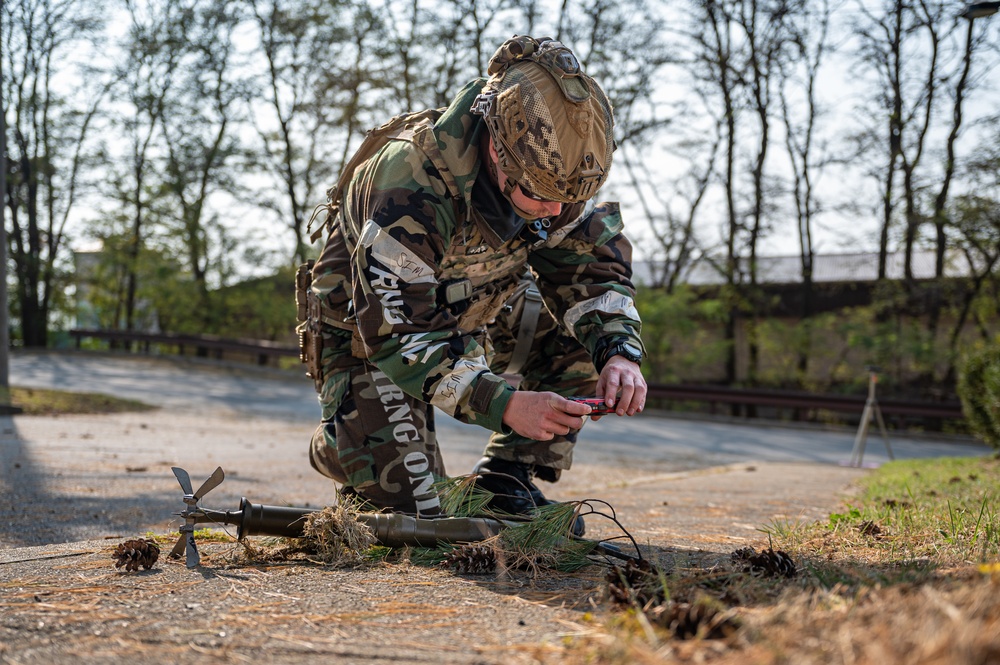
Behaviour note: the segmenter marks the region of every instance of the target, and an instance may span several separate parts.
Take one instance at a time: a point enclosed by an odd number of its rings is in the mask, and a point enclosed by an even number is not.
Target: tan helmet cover
[[[489,67],[490,78],[472,107],[472,111],[483,115],[499,157],[499,166],[509,179],[508,191],[517,183],[537,198],[562,202],[578,202],[590,199],[604,182],[610,170],[614,148],[612,108],[605,94],[594,80],[584,74],[576,58],[567,47],[553,40],[537,40],[522,36],[506,41],[491,59]]]

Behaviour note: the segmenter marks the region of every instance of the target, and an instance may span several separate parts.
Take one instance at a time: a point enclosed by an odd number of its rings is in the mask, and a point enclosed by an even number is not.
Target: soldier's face
[[[563,203],[538,199],[525,192],[520,185],[516,185],[507,198],[520,216],[529,220],[538,219],[557,216],[561,211]],[[501,192],[506,191],[507,176],[498,165],[498,156],[491,138],[489,142],[489,158],[492,162],[493,170],[497,175],[498,183]]]

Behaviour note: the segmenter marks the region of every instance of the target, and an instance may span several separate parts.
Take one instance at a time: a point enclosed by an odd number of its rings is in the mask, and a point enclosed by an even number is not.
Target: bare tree
[[[887,0],[879,12],[862,10],[863,20],[856,29],[862,43],[862,64],[886,83],[887,94],[879,98],[885,108],[891,108],[889,133],[890,165],[882,180],[884,196],[880,254],[880,278],[884,280],[895,209],[902,207],[905,299],[909,305],[919,305],[926,318],[923,344],[936,349],[941,313],[949,301],[962,300],[962,295],[945,291],[956,285],[946,282],[944,270],[949,243],[949,229],[958,232],[958,240],[969,241],[968,227],[949,223],[949,201],[960,164],[958,141],[965,125],[964,109],[969,93],[976,87],[972,71],[976,53],[985,51],[984,36],[975,37],[974,23],[956,16],[954,4],[946,2]],[[933,244],[935,250],[934,275],[925,285],[917,285],[914,264],[915,250],[922,245]],[[919,379],[925,386],[937,383],[934,366],[926,364]],[[893,184],[897,166],[903,177],[901,185]],[[929,239],[922,230],[929,225],[934,229]],[[995,63],[983,60],[984,70]]]
[[[8,111],[14,116],[5,128],[13,135],[8,143],[7,182],[7,206],[11,221],[10,247],[17,278],[16,293],[23,341],[26,346],[45,346],[47,342],[50,306],[60,291],[58,265],[62,252],[66,224],[75,201],[88,130],[101,102],[106,81],[98,81],[100,88],[85,95],[59,94],[53,82],[59,72],[75,64],[69,54],[95,34],[100,24],[100,5],[76,0],[20,0],[3,4],[0,25],[3,38],[5,118]]]
[[[956,171],[971,192],[951,198],[944,216],[949,247],[963,257],[967,274],[957,280],[966,283],[948,299],[955,312],[953,327],[948,337],[948,367],[943,380],[949,386],[955,377],[957,361],[962,350],[962,336],[971,320],[983,340],[989,341],[995,333],[993,323],[1000,318],[1000,132],[995,131],[999,117],[985,118],[984,124],[991,128],[986,138],[973,153],[963,169]]]
[[[425,65],[421,69],[427,83],[423,88],[427,91],[420,103],[426,107],[442,107],[447,105],[462,86],[474,78],[485,75],[488,62],[498,46],[515,32],[524,32],[510,27],[520,22],[521,10],[516,0],[446,0],[435,7],[433,15],[423,14],[424,25],[414,28],[422,33],[432,48],[421,53],[416,58]]]
[[[430,40],[429,28],[434,19],[433,13],[421,5],[420,0],[402,0],[398,2],[391,0],[383,0],[381,11],[386,15],[403,17],[404,20],[387,22],[386,28],[387,35],[386,42],[392,54],[391,58],[395,71],[395,76],[388,81],[403,109],[415,110],[427,96],[425,89],[427,82],[426,77],[421,74],[429,64],[424,62],[423,58],[426,54],[421,45]]]
[[[620,145],[637,145],[650,140],[671,121],[671,116],[660,111],[655,96],[665,66],[675,60],[666,41],[664,21],[646,0],[583,0],[572,2],[566,1],[561,5],[556,38],[573,48],[588,74],[599,82],[611,101],[615,111],[616,139]],[[643,48],[634,48],[634,44],[641,44]]]
[[[856,22],[854,30],[860,39],[860,58],[875,72],[879,85],[874,87],[876,100],[880,108],[885,110],[888,123],[885,136],[887,141],[887,160],[884,170],[879,169],[874,174],[881,180],[882,212],[879,246],[878,278],[883,281],[887,276],[887,259],[889,251],[895,202],[894,194],[896,177],[903,154],[904,131],[906,127],[906,118],[913,114],[904,114],[904,60],[903,45],[906,35],[910,33],[909,16],[906,4],[903,0],[887,0],[879,14],[872,12],[862,3],[858,3],[861,19]],[[877,131],[870,137],[873,142],[879,135]]]
[[[248,0],[259,38],[259,49],[265,64],[257,89],[251,100],[251,110],[262,145],[261,165],[280,185],[276,193],[265,190],[257,198],[257,203],[286,221],[294,237],[293,260],[298,263],[306,260],[310,252],[306,229],[311,210],[320,199],[319,193],[333,183],[360,123],[361,96],[376,75],[373,65],[379,61],[369,51],[381,42],[382,28],[380,18],[365,3],[329,2],[318,0]]]
[[[333,124],[339,128],[341,151],[336,164],[336,174],[347,162],[363,136],[362,132],[386,121],[387,110],[395,109],[399,112],[408,110],[398,106],[398,101],[392,93],[396,74],[391,61],[392,49],[386,45],[386,26],[381,17],[363,2],[359,2],[353,11],[353,27],[344,57],[345,64],[339,74],[332,68],[326,72],[323,88],[326,93],[318,104],[335,110]]]
[[[722,189],[722,214],[724,221],[721,236],[724,251],[721,261],[715,262],[725,283],[721,296],[725,302],[724,338],[728,347],[725,365],[725,380],[731,384],[737,380],[737,359],[736,336],[740,306],[740,286],[742,282],[740,259],[742,234],[745,228],[737,208],[738,119],[743,108],[741,101],[744,64],[734,32],[734,19],[724,3],[713,0],[692,0],[691,26],[686,33],[690,56],[688,71],[699,94],[711,102],[706,105],[712,117],[716,118],[721,131],[721,149],[718,175]]]
[[[205,325],[209,324],[214,316],[209,300],[208,274],[212,266],[212,250],[221,248],[212,245],[212,232],[219,233],[218,217],[208,203],[214,193],[236,191],[234,174],[228,167],[241,152],[235,128],[238,122],[237,112],[245,91],[234,75],[234,51],[233,32],[238,22],[235,6],[222,0],[209,3],[192,1],[184,6],[189,13],[185,54],[179,69],[185,75],[172,90],[161,111],[160,122],[166,148],[166,164],[162,186],[172,201],[176,225],[175,232],[181,243],[199,300],[196,306]]]
[[[817,124],[822,114],[818,98],[819,73],[831,48],[829,31],[831,12],[829,0],[822,0],[818,6],[802,12],[793,21],[791,43],[797,54],[781,63],[786,69],[781,78],[779,91],[786,150],[791,168],[791,191],[796,221],[802,282],[800,318],[807,331],[798,354],[797,366],[800,376],[805,376],[811,354],[811,318],[813,314],[815,249],[814,242],[814,222],[820,208],[817,195],[817,185],[827,158],[817,150],[816,142],[818,130]]]
[[[961,252],[970,273],[967,286],[961,293],[958,301],[956,321],[950,334],[948,347],[950,359],[945,379],[949,384],[955,379],[956,363],[960,350],[961,336],[970,317],[974,318],[983,340],[990,340],[993,334],[988,323],[1000,317],[1000,276],[997,269],[1000,265],[1000,199],[970,195],[961,197],[955,204],[952,213],[951,230],[955,235],[954,246]],[[982,297],[988,286],[992,296]],[[974,306],[978,298],[981,306],[978,312]]]
[[[0,352],[0,405],[10,405],[9,380],[9,314],[7,281],[8,275],[8,254],[6,225],[7,189],[7,181],[6,106],[4,102],[3,67],[3,58],[0,58],[0,281]],[[2,32],[5,0],[0,0],[0,36]]]
[[[951,2],[885,0],[879,9],[870,9],[863,3],[858,3],[860,19],[853,28],[860,41],[859,57],[862,66],[876,75],[876,102],[887,111],[888,127],[884,134],[872,128],[870,142],[888,140],[888,161],[884,169],[877,171],[882,183],[882,225],[880,233],[879,277],[886,279],[886,258],[890,250],[894,214],[901,202],[903,219],[904,279],[914,281],[913,257],[924,223],[933,222],[937,250],[936,273],[942,271],[946,244],[944,215],[957,162],[956,143],[961,131],[963,103],[971,85],[970,72],[974,53],[983,47],[984,39],[974,37],[972,20],[962,27]],[[945,141],[938,152],[932,147],[935,131],[947,127]],[[939,118],[946,95],[951,97],[950,119],[945,125]],[[944,152],[943,161],[937,162],[927,156]],[[902,175],[902,183],[896,183],[897,173]]]
[[[119,162],[110,146],[105,149],[109,172],[108,195],[122,207],[122,217],[129,219],[127,229],[106,229],[99,233],[104,241],[108,264],[107,276],[112,280],[102,286],[113,293],[114,311],[109,322],[112,326],[132,330],[136,328],[137,295],[139,288],[140,257],[145,247],[150,224],[152,188],[156,176],[153,165],[159,129],[166,101],[172,91],[185,38],[184,27],[191,17],[182,7],[170,2],[140,4],[132,0],[125,0],[124,7],[130,22],[122,47],[125,56],[116,67],[115,74],[118,101],[111,119],[118,138],[125,138],[126,154]],[[115,247],[120,247],[121,255],[116,255]],[[118,215],[112,214],[107,217],[113,221]]]
[[[930,216],[934,229],[935,263],[934,277],[937,284],[931,295],[928,329],[933,340],[936,336],[943,304],[942,284],[944,280],[945,259],[949,243],[948,232],[950,221],[948,217],[949,196],[954,178],[958,159],[956,145],[963,128],[965,98],[976,87],[971,74],[974,55],[978,52],[982,52],[987,42],[985,33],[981,32],[978,38],[975,34],[974,20],[971,16],[965,19],[966,29],[960,64],[953,78],[955,82],[950,91],[952,103],[951,108],[950,128],[945,143],[944,165],[939,188],[934,198]],[[995,58],[986,63],[986,70],[996,65]],[[965,233],[965,238],[969,239],[969,234]]]
[[[748,104],[755,118],[755,142],[750,170],[751,185],[746,225],[746,244],[748,285],[744,287],[743,299],[748,303],[750,312],[747,330],[748,356],[748,380],[752,385],[757,382],[760,351],[757,331],[763,297],[759,289],[758,250],[761,239],[768,233],[770,225],[767,221],[775,209],[773,189],[768,183],[768,158],[772,141],[772,117],[776,115],[774,99],[776,89],[781,89],[782,63],[788,56],[789,44],[794,41],[792,19],[804,10],[805,4],[794,0],[743,0],[734,4],[734,22],[741,30],[745,64],[742,85],[748,98]]]
[[[664,288],[668,293],[672,293],[695,264],[705,258],[705,251],[697,233],[704,202],[716,180],[716,164],[723,139],[722,118],[716,118],[709,132],[701,128],[691,135],[678,138],[664,147],[654,145],[652,149],[668,151],[675,160],[684,160],[687,165],[680,173],[672,177],[657,169],[649,169],[646,165],[655,161],[648,150],[643,150],[643,143],[637,141],[621,146],[617,160],[627,171],[634,195],[656,241],[655,247],[646,250],[652,267],[652,286]],[[678,117],[690,116],[703,117],[707,114],[705,108],[691,105],[685,99],[675,112]],[[679,127],[674,131],[685,131]]]

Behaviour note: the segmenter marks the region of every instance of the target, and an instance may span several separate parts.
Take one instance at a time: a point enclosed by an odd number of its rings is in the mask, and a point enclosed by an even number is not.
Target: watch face
[[[626,342],[622,344],[623,350],[629,355],[635,358],[641,358],[642,354],[642,350],[630,343]]]

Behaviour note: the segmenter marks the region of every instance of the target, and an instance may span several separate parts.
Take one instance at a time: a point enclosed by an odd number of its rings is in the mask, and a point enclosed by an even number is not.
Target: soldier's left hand
[[[647,391],[647,385],[639,366],[622,356],[614,356],[608,360],[601,373],[596,390],[597,396],[603,398],[608,406],[614,407],[617,415],[626,415],[631,416],[642,411],[644,407]],[[598,416],[591,419],[596,420]]]

